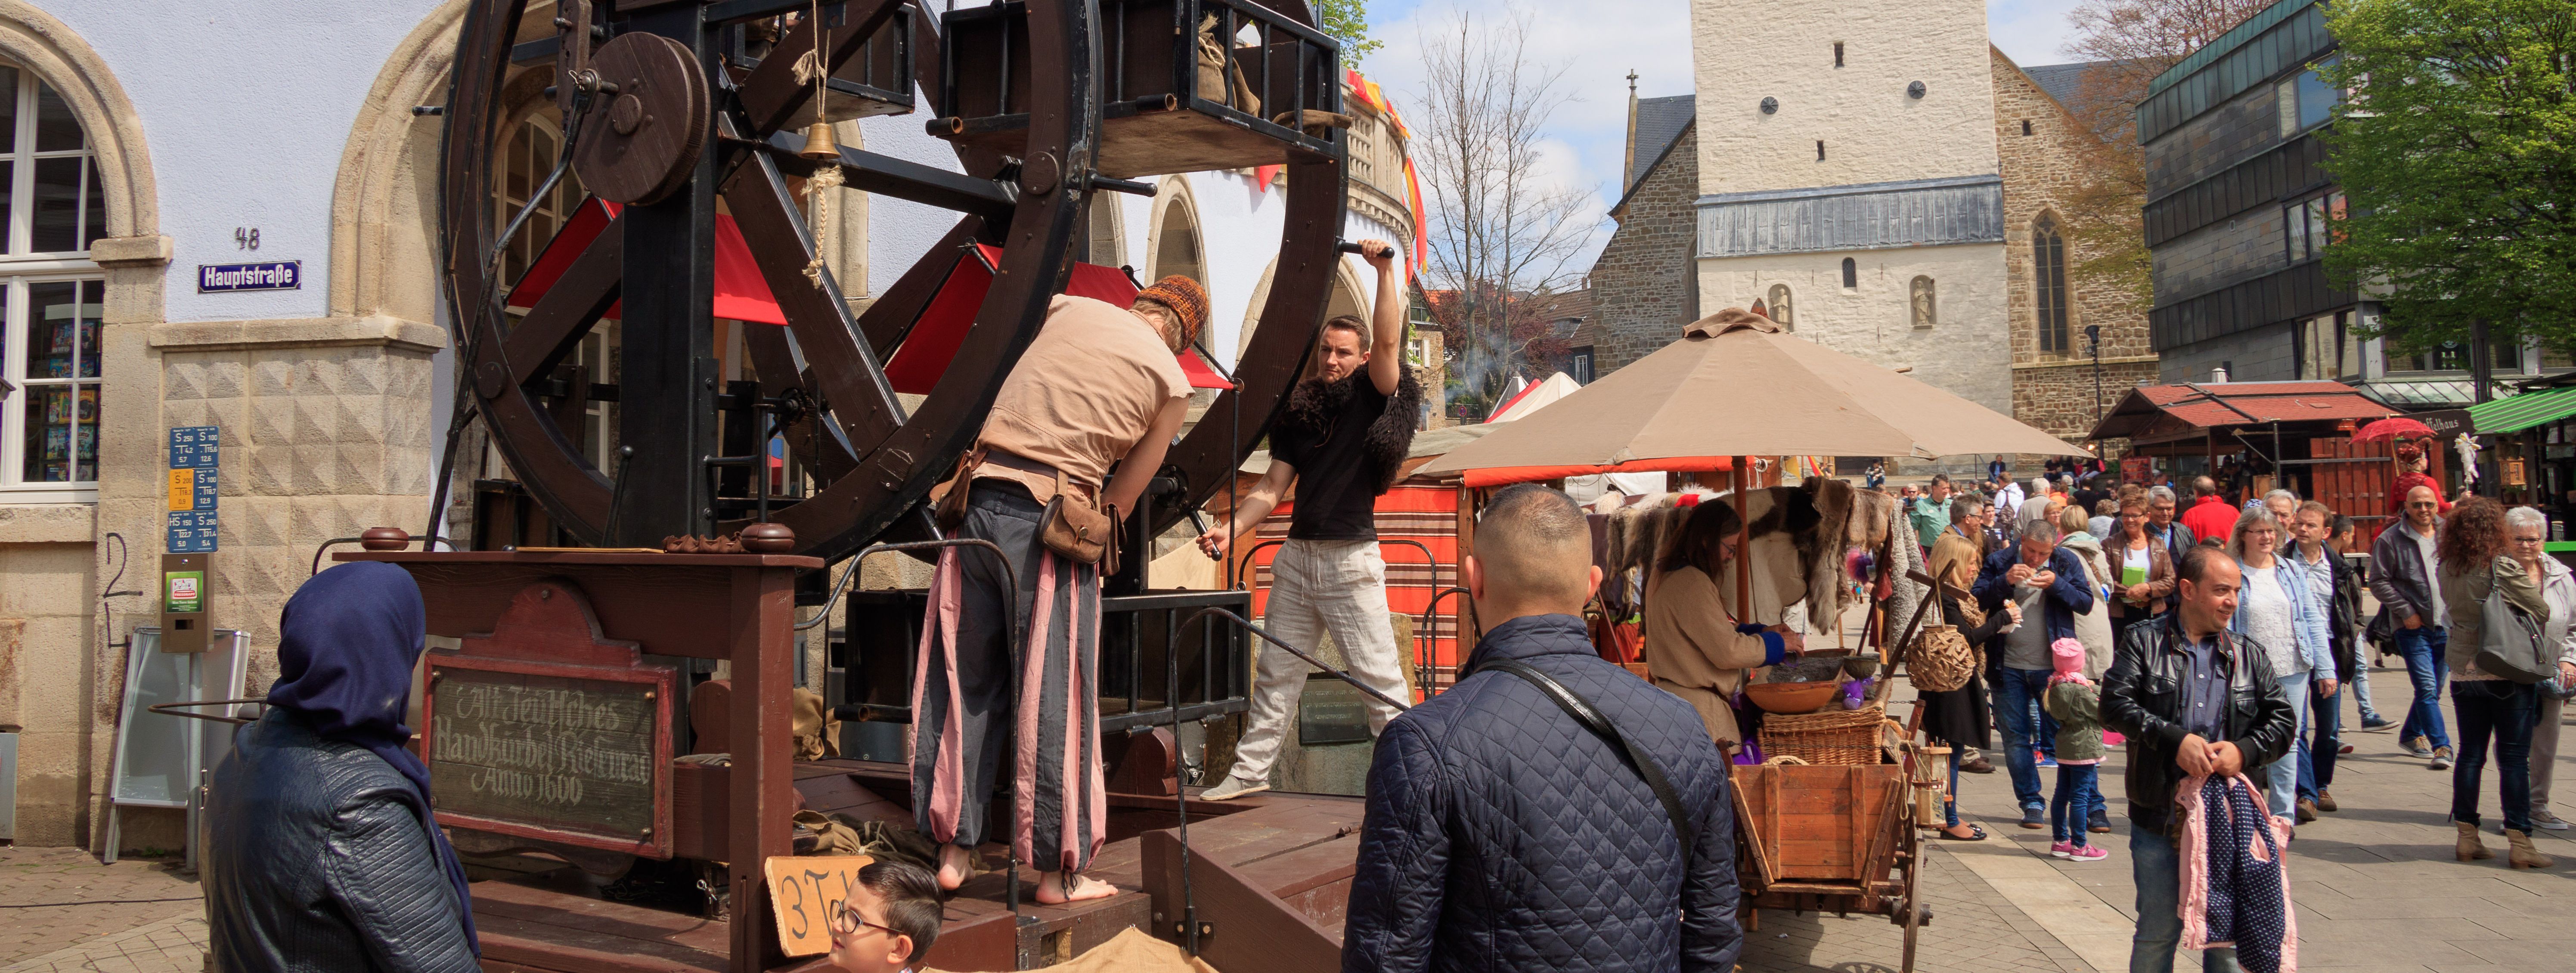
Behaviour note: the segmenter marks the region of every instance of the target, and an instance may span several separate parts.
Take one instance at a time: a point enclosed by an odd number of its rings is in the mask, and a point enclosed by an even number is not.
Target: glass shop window
[[[0,423],[0,502],[87,502],[96,500],[102,396],[100,344],[104,281],[87,254],[91,241],[107,235],[104,196],[91,147],[69,104],[53,88],[23,69],[0,63],[0,186],[0,227],[7,229],[0,250]]]

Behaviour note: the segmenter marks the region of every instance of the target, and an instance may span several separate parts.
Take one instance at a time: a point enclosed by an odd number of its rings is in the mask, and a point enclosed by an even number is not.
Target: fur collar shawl
[[[1382,495],[1398,478],[1415,433],[1423,392],[1419,381],[1410,368],[1402,368],[1396,391],[1388,397],[1384,409],[1369,425],[1363,446],[1365,456],[1377,467],[1381,477],[1374,491]],[[1310,442],[1320,443],[1331,436],[1337,419],[1345,412],[1356,389],[1356,382],[1367,379],[1364,370],[1335,383],[1316,378],[1304,379],[1292,389],[1278,424],[1281,431],[1294,431]]]

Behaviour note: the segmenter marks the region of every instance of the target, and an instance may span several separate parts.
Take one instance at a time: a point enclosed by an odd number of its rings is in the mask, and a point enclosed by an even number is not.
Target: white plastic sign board
[[[186,808],[200,772],[230,751],[229,725],[150,711],[152,705],[198,700],[238,698],[247,656],[246,637],[238,632],[219,631],[204,655],[160,652],[160,629],[138,626],[129,642],[125,687],[113,758],[111,800],[119,806]],[[207,715],[232,716],[235,706],[190,709]]]

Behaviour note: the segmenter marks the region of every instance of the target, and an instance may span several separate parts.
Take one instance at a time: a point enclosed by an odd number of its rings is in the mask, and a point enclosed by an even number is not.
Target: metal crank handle
[[[1360,244],[1345,240],[1336,242],[1335,250],[1340,253],[1367,256]],[[1381,248],[1377,256],[1391,259],[1397,255],[1397,251],[1391,246]]]

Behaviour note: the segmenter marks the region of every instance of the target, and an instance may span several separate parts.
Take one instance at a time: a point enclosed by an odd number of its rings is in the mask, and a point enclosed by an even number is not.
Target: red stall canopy
[[[888,381],[897,392],[927,394],[955,355],[982,304],[1001,256],[999,248],[980,244],[967,250],[887,368]],[[785,326],[786,322],[733,217],[717,214],[713,315],[720,318]],[[618,213],[618,205],[593,198],[585,201],[509,294],[509,307],[532,308]],[[1094,298],[1123,307],[1132,303],[1139,289],[1118,269],[1076,262],[1064,293]],[[1194,388],[1226,389],[1233,385],[1193,347],[1178,357]],[[605,317],[618,318],[623,304],[610,307]]]
[[[927,394],[955,355],[982,304],[1003,252],[998,248],[978,243],[965,252],[887,368],[888,384],[899,393]],[[1097,299],[1123,308],[1133,303],[1139,288],[1117,268],[1076,262],[1069,275],[1065,294]],[[1177,356],[1193,388],[1230,389],[1232,382],[1216,371],[1194,347]]]
[[[718,213],[715,245],[713,317],[778,325],[787,323],[753,258],[734,218]],[[586,199],[563,230],[552,240],[509,294],[509,307],[532,308],[617,214],[621,206],[594,198]],[[620,318],[623,302],[610,308],[604,317]]]

